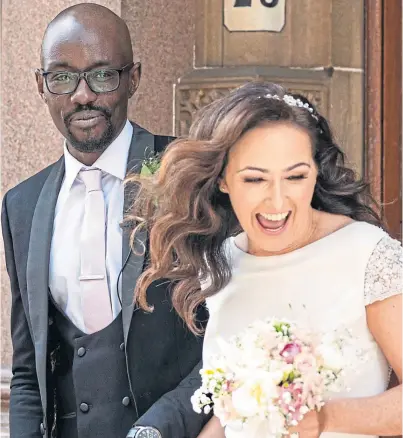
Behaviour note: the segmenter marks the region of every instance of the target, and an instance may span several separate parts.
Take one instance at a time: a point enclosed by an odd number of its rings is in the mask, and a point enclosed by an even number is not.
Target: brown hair
[[[163,278],[173,282],[172,299],[174,307],[194,333],[200,333],[196,313],[197,308],[204,303],[206,298],[213,295],[227,285],[231,277],[231,270],[224,251],[224,243],[228,237],[238,234],[241,230],[228,196],[219,190],[218,184],[226,165],[229,150],[244,133],[264,122],[288,122],[303,128],[312,138],[313,155],[318,168],[318,175],[311,206],[319,210],[348,216],[355,220],[381,225],[381,220],[371,205],[375,205],[368,189],[368,185],[357,179],[354,172],[344,164],[344,154],[335,143],[328,123],[303,96],[293,95],[313,109],[313,114],[305,108],[289,105],[281,99],[287,92],[281,87],[272,83],[251,82],[207,106],[200,111],[192,125],[188,137],[176,140],[167,149],[162,158],[161,166],[156,178],[148,181],[134,176],[128,182],[140,186],[129,218],[137,224],[132,233],[133,240],[138,230],[145,227],[150,235],[149,264],[137,282],[134,299],[143,310],[153,310],[148,306],[146,292],[148,287],[153,281]],[[266,98],[267,94],[278,95],[280,99]],[[206,288],[201,289],[200,283],[206,283]]]

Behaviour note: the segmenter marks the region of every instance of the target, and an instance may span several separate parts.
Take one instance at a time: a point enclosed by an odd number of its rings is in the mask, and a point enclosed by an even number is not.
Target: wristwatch
[[[162,438],[161,434],[156,428],[148,426],[133,426],[135,427],[131,428],[126,437],[127,438]]]

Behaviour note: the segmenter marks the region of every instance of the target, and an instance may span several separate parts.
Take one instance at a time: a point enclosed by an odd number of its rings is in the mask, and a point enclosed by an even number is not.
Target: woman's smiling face
[[[294,250],[307,238],[306,233],[312,223],[312,209],[311,204],[317,177],[317,169],[312,154],[312,144],[309,135],[302,129],[290,123],[271,122],[263,124],[245,133],[231,149],[223,178],[220,184],[220,189],[229,195],[235,213],[249,240],[249,252],[258,255],[278,254]]]

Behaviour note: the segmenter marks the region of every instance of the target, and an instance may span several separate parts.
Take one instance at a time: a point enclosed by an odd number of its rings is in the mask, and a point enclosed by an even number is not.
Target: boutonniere
[[[143,161],[142,166],[140,173],[141,178],[142,177],[148,177],[152,176],[159,170],[161,162],[161,158],[159,154],[157,154],[147,158]]]

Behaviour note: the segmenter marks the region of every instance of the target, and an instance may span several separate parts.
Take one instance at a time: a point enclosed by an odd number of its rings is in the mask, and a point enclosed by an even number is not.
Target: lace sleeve
[[[371,255],[368,262],[365,275],[364,294],[365,305],[368,305],[376,301],[380,301],[397,294],[402,293],[403,286],[402,283],[403,257],[402,247],[400,242],[391,238],[390,236],[386,236],[379,241]]]

